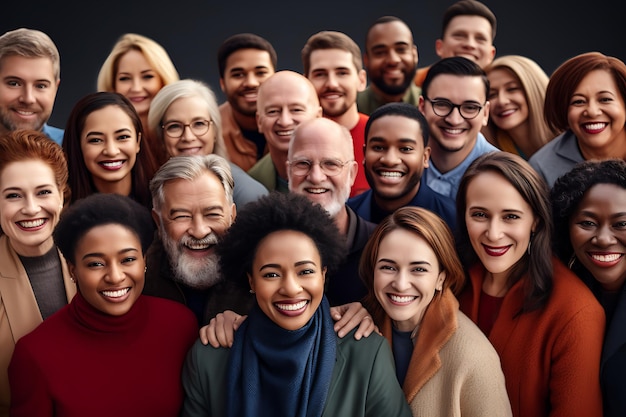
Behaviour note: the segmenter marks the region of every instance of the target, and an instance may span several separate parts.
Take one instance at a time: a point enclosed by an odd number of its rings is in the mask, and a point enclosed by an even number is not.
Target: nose
[[[277,123],[282,126],[288,126],[292,124],[293,122],[293,118],[290,113],[289,109],[282,109],[280,113],[280,115],[277,120]]]
[[[131,84],[131,91],[140,91],[142,88],[142,83],[140,79],[141,78],[133,77]]]
[[[244,85],[250,87],[258,87],[260,84],[256,76],[253,72],[251,72],[247,74],[247,75],[244,79]]]
[[[185,141],[192,141],[196,138],[195,134],[191,131],[191,129],[190,125],[183,125],[183,132],[180,138],[181,139]]]
[[[281,294],[290,297],[294,297],[302,292],[302,287],[295,273],[293,272],[286,272],[281,282]]]
[[[37,214],[40,210],[41,208],[39,204],[36,200],[36,199],[30,196],[27,196],[24,200],[24,204],[21,210],[23,214],[28,215],[33,215]]]
[[[318,184],[325,180],[327,176],[324,173],[321,168],[319,163],[312,162],[311,168],[308,174],[307,173],[307,178],[310,182],[314,184]]]
[[[509,97],[507,93],[503,88],[502,90],[498,91],[496,98],[499,103],[500,104],[504,104],[509,102]]]
[[[407,291],[411,285],[406,272],[401,268],[396,275],[394,280],[392,282],[392,287],[395,291],[402,292]]]
[[[20,102],[28,104],[34,103],[36,101],[33,92],[33,87],[29,85],[25,85],[22,90],[22,93],[19,98]]]
[[[400,56],[396,51],[392,49],[389,53],[388,56],[388,62],[396,64],[400,62],[401,62],[401,60]]]
[[[449,115],[445,117],[445,119],[448,123],[453,125],[457,125],[461,123],[465,120],[461,115],[460,110],[461,112],[460,107],[455,107]]]
[[[497,218],[492,218],[489,222],[488,229],[487,227],[486,234],[487,238],[491,241],[496,241],[500,239],[502,235],[502,228]]]
[[[208,235],[212,231],[209,225],[205,219],[203,215],[194,215],[187,231],[188,234],[196,239],[202,239]]]
[[[586,109],[585,110],[588,115],[592,117],[600,115],[602,112],[598,103],[596,100],[590,100],[587,105]]]
[[[616,239],[609,226],[607,225],[603,225],[597,229],[597,232],[595,236],[595,242],[591,242],[599,246],[604,247],[610,246],[616,242]]]
[[[327,87],[336,87],[338,86],[337,77],[334,73],[330,72],[327,77],[326,82]]]
[[[120,265],[114,262],[109,265],[109,267],[105,276],[105,280],[109,283],[114,284],[122,282],[125,278],[125,273]]]
[[[119,148],[116,142],[113,138],[113,140],[106,140],[105,147],[103,151],[104,154],[108,156],[116,156],[119,152]]]
[[[401,163],[401,158],[399,157],[399,153],[394,149],[393,148],[389,148],[386,152],[384,152],[380,159],[380,162],[384,164],[389,166],[393,166]]]

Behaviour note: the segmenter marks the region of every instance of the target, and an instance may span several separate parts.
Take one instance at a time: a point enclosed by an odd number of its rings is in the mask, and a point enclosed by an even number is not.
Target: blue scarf
[[[227,376],[227,417],[269,416],[274,417],[320,417],[324,408],[336,359],[336,345],[337,341],[328,301],[324,296],[316,312],[305,326],[295,331],[289,331],[279,326],[266,316],[256,304],[236,333],[229,357]]]

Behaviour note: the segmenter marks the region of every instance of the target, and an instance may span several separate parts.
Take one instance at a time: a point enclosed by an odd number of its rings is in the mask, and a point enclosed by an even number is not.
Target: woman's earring
[[[251,288],[249,291],[250,294],[254,294],[255,293]]]
[[[577,258],[576,257],[576,256],[574,252],[571,256],[567,265],[569,269],[572,269],[573,265],[574,265]]]

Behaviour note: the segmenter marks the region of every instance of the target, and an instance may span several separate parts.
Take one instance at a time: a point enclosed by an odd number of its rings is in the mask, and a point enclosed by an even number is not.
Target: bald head
[[[290,138],[296,126],[304,121],[321,117],[322,110],[314,87],[307,78],[293,71],[284,70],[277,72],[267,79],[259,88],[257,100],[257,123],[259,131],[264,134],[271,152],[282,152],[287,153]]]
[[[325,118],[318,118],[302,122],[295,130],[290,143],[289,150],[289,158],[291,158],[294,150],[298,150],[303,142],[313,141],[321,145],[326,145],[336,149],[342,160],[354,160],[353,139],[348,129],[332,120]]]

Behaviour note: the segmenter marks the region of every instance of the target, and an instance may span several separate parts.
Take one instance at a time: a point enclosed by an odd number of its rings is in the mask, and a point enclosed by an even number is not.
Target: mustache
[[[203,246],[214,245],[219,242],[218,236],[212,233],[201,239],[197,239],[193,237],[188,235],[184,235],[181,239],[179,244],[182,246]]]

